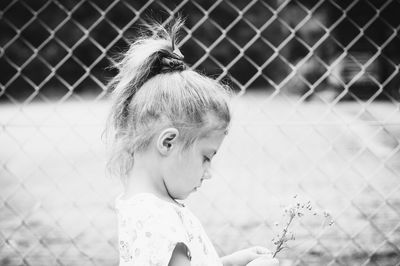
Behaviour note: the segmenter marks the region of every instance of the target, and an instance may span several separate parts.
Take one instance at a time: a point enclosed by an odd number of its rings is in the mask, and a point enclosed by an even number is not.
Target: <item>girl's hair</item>
[[[108,161],[109,171],[118,173],[124,180],[133,166],[133,153],[146,149],[153,138],[161,129],[168,127],[176,127],[180,133],[178,139],[184,149],[189,147],[195,140],[204,136],[212,130],[220,129],[227,130],[231,117],[228,102],[230,91],[228,87],[187,67],[180,52],[176,47],[177,33],[184,23],[179,17],[165,27],[158,23],[152,22],[136,41],[131,44],[128,50],[117,64],[119,72],[108,84],[108,88],[112,90],[113,102],[106,129],[107,136],[111,143],[110,157]]]

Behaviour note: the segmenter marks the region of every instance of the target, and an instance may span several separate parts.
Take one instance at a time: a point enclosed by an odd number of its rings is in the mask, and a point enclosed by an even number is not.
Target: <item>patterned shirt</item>
[[[116,199],[116,207],[118,218],[120,262],[119,266],[142,266],[146,265],[163,266],[167,266],[171,258],[172,253],[177,243],[183,243],[188,248],[187,254],[191,261],[191,266],[221,266],[222,264],[215,249],[206,234],[200,222],[187,207],[171,203],[161,199],[154,195],[149,193],[140,193],[126,200],[122,200],[121,196]]]

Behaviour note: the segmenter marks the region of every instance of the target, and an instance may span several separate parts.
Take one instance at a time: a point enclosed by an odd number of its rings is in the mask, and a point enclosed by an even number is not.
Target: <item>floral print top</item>
[[[183,243],[187,248],[187,253],[188,257],[191,261],[191,266],[221,266],[222,264],[211,242],[207,236],[200,222],[191,212],[187,207],[171,203],[161,199],[154,195],[149,193],[142,193],[136,195],[129,199],[123,200],[120,195],[116,200],[116,208],[118,219],[120,266],[142,266],[146,265],[157,266],[167,266],[171,258],[172,253],[175,247],[179,243]]]

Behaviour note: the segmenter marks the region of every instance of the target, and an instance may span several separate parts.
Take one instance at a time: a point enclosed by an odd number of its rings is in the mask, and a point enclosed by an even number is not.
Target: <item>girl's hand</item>
[[[224,266],[247,266],[245,265],[254,266],[271,266],[280,265],[276,259],[272,259],[272,253],[266,248],[258,246],[253,247],[241,250],[226,256],[222,258],[222,262]]]
[[[256,259],[247,264],[247,266],[279,266],[279,262],[276,258],[272,258],[272,256],[268,256],[268,255]]]

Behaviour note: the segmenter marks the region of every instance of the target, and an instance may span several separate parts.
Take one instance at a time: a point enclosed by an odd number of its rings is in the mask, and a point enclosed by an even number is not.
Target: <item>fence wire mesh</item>
[[[187,17],[180,48],[191,67],[227,82],[236,90],[238,96],[233,99],[234,123],[215,163],[215,176],[204,189],[189,198],[188,203],[200,219],[221,255],[252,245],[263,245],[273,249],[272,239],[284,205],[295,195],[311,200],[319,209],[329,209],[335,222],[334,226],[320,230],[316,221],[306,217],[295,225],[296,241],[280,255],[282,265],[400,265],[400,177],[399,48],[400,2],[395,0],[367,1],[310,0],[306,1],[276,0],[269,1],[209,0],[158,1],[98,0],[2,0],[0,4],[0,160],[1,164],[0,175],[0,265],[114,265],[118,263],[117,236],[113,200],[120,190],[118,181],[105,177],[104,144],[100,140],[108,107],[105,83],[116,71],[106,68],[115,63],[112,56],[125,49],[146,17],[157,17],[166,24],[178,12]]]

